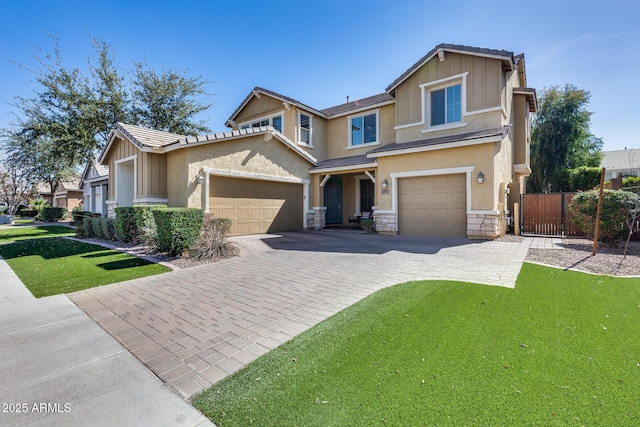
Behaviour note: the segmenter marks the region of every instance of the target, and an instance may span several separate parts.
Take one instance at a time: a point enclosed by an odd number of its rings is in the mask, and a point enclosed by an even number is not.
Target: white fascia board
[[[311,174],[317,174],[328,173],[339,172],[373,168],[377,168],[377,162],[373,162],[371,163],[361,164],[355,165],[335,167],[316,169],[310,171]]]
[[[422,152],[431,151],[454,148],[498,142],[502,141],[503,137],[499,135],[497,136],[479,138],[466,141],[459,141],[448,143],[438,144],[426,146],[406,148],[407,149],[399,149],[386,152],[379,152],[367,154],[367,157],[374,158]]]
[[[329,116],[327,117],[330,119],[338,118],[344,116],[355,115],[359,113],[364,112],[369,110],[378,109],[383,106],[395,104],[397,102],[394,100],[389,100],[379,103],[373,104],[356,109],[349,110],[344,112]]]

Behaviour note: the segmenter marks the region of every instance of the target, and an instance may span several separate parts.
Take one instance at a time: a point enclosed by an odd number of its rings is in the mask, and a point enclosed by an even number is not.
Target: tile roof
[[[333,116],[345,113],[350,111],[359,109],[364,108],[385,102],[395,101],[395,98],[385,92],[380,94],[375,95],[361,99],[349,102],[321,110],[325,114],[328,116]]]
[[[340,158],[329,159],[319,162],[316,169],[322,169],[340,167],[371,163],[375,160],[368,158],[366,154],[363,155],[359,155]]]
[[[166,132],[118,122],[114,127],[126,135],[129,140],[141,148],[144,147],[155,147],[157,148],[166,146],[185,138],[185,136],[177,134]]]
[[[446,51],[466,53],[483,56],[500,57],[515,63],[514,53],[509,51],[476,47],[462,45],[448,44],[442,43],[433,48],[424,56],[403,73],[386,88],[386,92],[389,93],[399,85],[403,81],[412,74],[440,50]]]
[[[278,93],[258,86],[256,86],[245,98],[234,111],[227,120],[225,124],[228,126],[229,122],[234,120],[239,113],[246,105],[256,92],[259,92],[280,100],[287,102],[291,104],[319,115],[323,115],[323,113],[318,110],[303,103],[295,99]]]
[[[497,136],[505,137],[508,132],[509,126],[502,126],[504,127],[493,128],[461,134],[450,135],[409,142],[399,143],[393,143],[377,147],[371,150],[366,154],[370,157],[376,157],[371,155],[373,154],[413,148],[430,146],[461,141],[466,141],[483,138]]]

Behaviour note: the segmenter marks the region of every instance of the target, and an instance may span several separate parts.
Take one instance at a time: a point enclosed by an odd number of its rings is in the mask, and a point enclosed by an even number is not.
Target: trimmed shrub
[[[93,217],[92,219],[91,217],[91,225],[94,236],[99,239],[103,239],[104,237],[102,226],[102,218],[97,217]]]
[[[604,190],[600,222],[599,240],[608,243],[614,243],[619,241],[625,237],[628,233],[628,228],[625,220],[628,214],[628,206],[635,204],[636,198],[636,194],[628,191],[616,190]],[[594,237],[596,215],[598,202],[598,190],[585,191],[575,195],[569,206],[570,218],[572,222],[590,236]]]
[[[115,220],[112,218],[101,218],[101,227],[104,240],[105,239],[109,240],[113,240],[115,237]]]
[[[80,223],[76,224],[76,228],[75,235],[77,238],[85,238],[87,237],[84,225],[81,221]]]
[[[82,223],[84,230],[84,237],[90,238],[94,238],[96,237],[92,227],[92,219],[90,216],[86,216],[82,219]]]
[[[147,233],[152,231],[155,225],[155,221],[151,210],[158,209],[162,209],[167,207],[164,205],[149,205],[147,206],[134,206],[134,212],[136,227],[136,239],[143,242],[147,243],[147,240],[149,240],[146,235]]]
[[[23,209],[19,211],[18,215],[22,216],[23,217],[35,217],[38,215],[38,211],[35,209],[23,208]]]
[[[45,206],[42,210],[42,220],[46,222],[56,222],[63,218],[67,213],[67,209],[63,207],[57,207]]]
[[[72,214],[74,225],[78,225],[82,223],[84,217],[89,216],[89,217],[93,215],[93,213],[89,211],[73,211]]]
[[[623,189],[627,189],[629,187],[636,187],[640,186],[640,177],[627,177],[622,180],[622,185]],[[632,188],[628,191],[634,190],[636,190]]]
[[[171,256],[181,255],[195,244],[202,230],[204,218],[204,213],[201,209],[193,208],[157,208],[152,210],[157,230],[159,250],[167,253]]]
[[[137,236],[135,216],[135,211],[133,207],[119,207],[114,209],[116,214],[115,223],[115,234],[117,239],[124,242],[132,242]]]
[[[199,238],[195,245],[189,251],[190,258],[197,260],[214,260],[227,258],[238,255],[239,251],[237,247],[227,240],[232,224],[232,220],[225,218],[216,218],[212,215],[206,215],[204,221],[203,228]]]
[[[600,168],[594,167],[580,166],[580,167],[568,170],[568,177],[569,191],[573,192],[590,190],[600,185],[601,170]]]

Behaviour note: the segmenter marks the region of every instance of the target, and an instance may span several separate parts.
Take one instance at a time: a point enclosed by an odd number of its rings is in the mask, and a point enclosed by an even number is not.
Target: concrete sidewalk
[[[0,410],[0,425],[69,426],[212,426],[208,419],[177,395],[64,295],[35,299],[5,262],[0,257],[0,401],[3,406]]]

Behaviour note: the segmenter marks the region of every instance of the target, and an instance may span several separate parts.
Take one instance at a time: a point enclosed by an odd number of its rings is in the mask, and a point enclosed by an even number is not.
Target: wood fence
[[[541,194],[524,194],[522,197],[522,223],[521,230],[522,234],[546,235],[555,236],[583,236],[585,233],[570,221],[568,207],[571,200],[577,193],[545,193]]]

